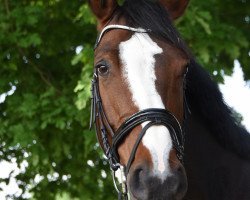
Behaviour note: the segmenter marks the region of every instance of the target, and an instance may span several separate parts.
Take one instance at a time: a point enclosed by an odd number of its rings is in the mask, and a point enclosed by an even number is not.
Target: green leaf
[[[199,24],[204,28],[205,32],[209,35],[211,35],[212,32],[211,31],[209,23],[208,23],[202,18],[197,16],[196,19]]]

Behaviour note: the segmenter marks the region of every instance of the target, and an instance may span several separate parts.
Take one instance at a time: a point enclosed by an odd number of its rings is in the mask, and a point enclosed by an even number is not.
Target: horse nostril
[[[167,178],[164,184],[168,190],[168,195],[167,195],[169,199],[173,199],[178,200],[182,199],[185,195],[187,190],[187,179],[185,171],[183,166],[181,165],[179,165],[178,168],[177,168],[173,170],[171,175]]]
[[[188,184],[187,183],[187,179],[185,171],[183,166],[181,164],[176,171],[175,173],[177,178],[178,176],[178,181],[176,193],[176,199],[182,199],[186,193],[187,192],[187,188]]]
[[[138,199],[149,199],[147,198],[148,194],[147,185],[146,186],[147,179],[148,175],[147,177],[148,171],[146,165],[139,166],[134,169],[130,171],[129,180],[129,187],[130,191],[135,198]]]
[[[134,183],[136,187],[138,187],[142,184],[141,183],[143,176],[143,169],[141,168],[137,169],[136,169],[134,173]]]

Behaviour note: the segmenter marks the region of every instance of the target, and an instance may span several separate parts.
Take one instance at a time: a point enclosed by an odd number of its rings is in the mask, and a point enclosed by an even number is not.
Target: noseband
[[[177,152],[177,156],[180,161],[183,162],[184,146],[184,133],[179,122],[175,116],[166,109],[151,108],[140,111],[134,114],[126,120],[120,126],[117,131],[114,131],[110,125],[104,111],[100,94],[99,89],[99,81],[98,72],[95,68],[92,82],[92,86],[91,93],[92,91],[91,104],[91,111],[90,128],[94,122],[95,126],[95,130],[99,143],[102,144],[102,148],[109,162],[111,168],[113,172],[113,178],[115,187],[118,193],[119,199],[128,199],[128,195],[126,183],[126,178],[129,172],[129,170],[133,162],[138,147],[143,137],[148,129],[152,126],[156,126],[162,125],[166,127],[169,131],[172,139],[173,145]],[[148,122],[139,134],[131,152],[129,159],[126,166],[122,166],[120,163],[120,159],[118,153],[118,147],[134,128],[144,122]],[[139,33],[146,33],[151,31],[147,30],[120,25],[107,25],[102,31],[96,41],[95,48],[97,48],[104,34],[108,31],[115,29],[121,29]],[[118,190],[114,175],[118,168],[121,168],[122,178],[122,188]],[[108,140],[109,133],[112,138],[111,144]]]

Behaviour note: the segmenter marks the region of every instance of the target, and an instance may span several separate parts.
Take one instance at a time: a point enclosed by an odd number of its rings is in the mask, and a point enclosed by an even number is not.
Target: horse
[[[89,5],[97,21],[97,29],[99,33],[94,49],[94,70],[92,83],[91,124],[95,124],[95,129],[99,143],[109,162],[114,177],[117,170],[120,169],[122,178],[120,185],[114,180],[119,199],[146,200],[242,200],[250,200],[250,135],[242,126],[238,125],[232,115],[230,108],[224,103],[222,95],[217,85],[208,74],[197,62],[173,25],[173,21],[183,14],[188,4],[188,0],[125,0],[121,6],[114,0],[89,0]]]

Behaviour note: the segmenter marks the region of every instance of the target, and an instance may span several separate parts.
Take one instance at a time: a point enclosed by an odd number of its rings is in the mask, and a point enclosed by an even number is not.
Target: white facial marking
[[[136,106],[141,110],[149,108],[165,108],[161,98],[156,89],[155,82],[156,78],[155,71],[155,60],[154,56],[157,54],[161,54],[164,51],[145,33],[135,33],[128,41],[122,42],[119,46],[120,56],[123,66],[123,75],[127,83],[132,94],[132,99]],[[172,142],[170,134],[168,129],[164,126],[151,126],[147,131],[145,135],[142,140],[143,145],[149,150],[152,158],[154,174],[163,180],[170,174],[170,172],[168,160],[170,152],[172,148]],[[142,129],[147,123],[149,122],[142,123]]]

